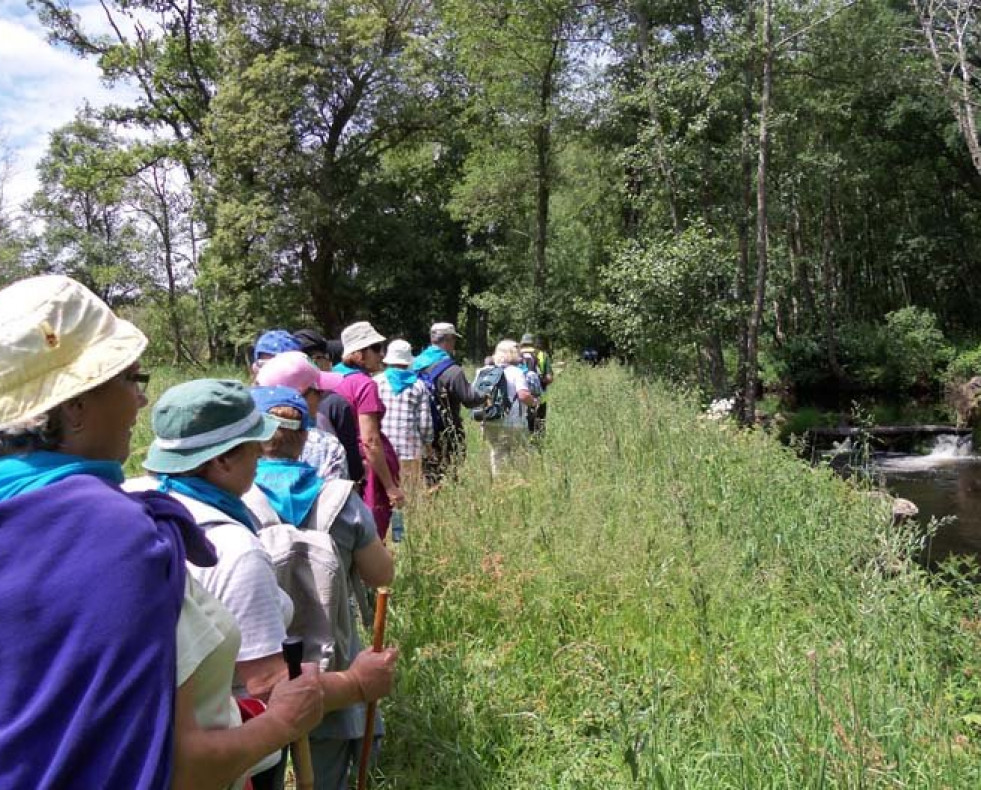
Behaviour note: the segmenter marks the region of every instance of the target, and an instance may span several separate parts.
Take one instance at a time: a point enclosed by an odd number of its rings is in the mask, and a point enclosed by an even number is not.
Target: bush
[[[979,347],[962,352],[954,357],[947,367],[945,374],[946,383],[955,383],[967,381],[976,376],[981,375],[981,345]]]
[[[886,314],[885,340],[886,358],[886,386],[893,386],[901,390],[922,389],[931,388],[939,382],[939,372],[948,365],[953,355],[953,351],[937,324],[937,317],[927,309],[908,307]]]

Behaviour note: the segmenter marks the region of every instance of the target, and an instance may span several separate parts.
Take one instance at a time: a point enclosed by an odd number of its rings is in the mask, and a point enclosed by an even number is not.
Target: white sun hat
[[[403,365],[408,366],[412,364],[414,360],[412,353],[411,344],[407,341],[401,339],[397,339],[389,343],[386,355],[382,361],[385,365]]]
[[[115,316],[108,306],[86,287],[66,276],[48,275],[18,281],[0,291],[0,426],[35,417],[113,378],[137,361],[147,345],[147,338],[136,326]]]

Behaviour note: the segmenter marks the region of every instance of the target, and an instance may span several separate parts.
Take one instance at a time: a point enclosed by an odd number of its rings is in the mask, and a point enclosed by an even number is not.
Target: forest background
[[[74,121],[54,132],[38,172],[40,188],[22,210],[0,200],[0,284],[35,272],[62,271],[80,279],[149,331],[153,360],[208,365],[241,355],[262,328],[313,325],[334,337],[347,322],[367,317],[387,335],[424,343],[430,320],[453,319],[465,332],[467,353],[478,359],[496,339],[532,329],[567,350],[595,346],[671,376],[697,378],[706,395],[735,394],[743,416],[754,415],[760,383],[804,398],[848,394],[917,395],[981,372],[981,318],[974,309],[981,287],[981,154],[976,119],[980,49],[970,0],[389,0],[102,0],[111,35],[92,35],[64,0],[31,0],[52,41],[97,62],[107,84],[135,86],[137,99],[99,109],[81,107]]]

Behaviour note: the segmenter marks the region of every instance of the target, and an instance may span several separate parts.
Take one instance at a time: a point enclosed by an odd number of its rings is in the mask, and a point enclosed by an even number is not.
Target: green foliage
[[[946,381],[950,383],[963,382],[981,374],[981,346],[960,352],[953,358],[947,368],[945,376]]]
[[[761,432],[743,432],[699,418],[693,405],[657,384],[642,383],[613,366],[594,370],[574,368],[560,376],[550,396],[549,431],[542,454],[530,456],[511,480],[493,482],[476,433],[462,479],[407,513],[407,542],[401,543],[387,634],[402,653],[397,690],[383,705],[388,732],[374,786],[443,788],[814,787],[971,787],[980,780],[976,676],[981,645],[974,596],[929,580],[908,559],[915,536],[893,526],[882,500],[859,493],[824,469],[810,469]]]
[[[667,233],[644,241],[627,241],[610,263],[601,268],[600,279],[607,296],[586,306],[590,315],[622,351],[639,353],[642,359],[645,347],[661,344],[667,332],[672,333],[675,340],[699,337],[718,327],[725,326],[733,317],[735,310],[729,298],[734,264],[729,240],[721,238],[704,224],[694,223],[681,234]]]
[[[953,352],[938,325],[936,316],[928,310],[915,307],[908,307],[886,314],[885,321],[886,359],[888,364],[887,381],[905,389],[930,387],[936,382],[938,373],[952,360]]]

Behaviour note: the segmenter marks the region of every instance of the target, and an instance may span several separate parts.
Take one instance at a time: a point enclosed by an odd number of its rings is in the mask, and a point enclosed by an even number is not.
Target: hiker
[[[344,380],[334,389],[351,404],[357,418],[361,451],[366,468],[363,498],[372,511],[380,537],[385,540],[392,510],[404,504],[405,495],[399,485],[399,463],[393,447],[381,429],[381,421],[385,414],[385,407],[378,393],[378,385],[370,376],[380,370],[385,338],[376,331],[369,322],[363,321],[348,326],[342,333],[344,348],[342,363],[334,367],[333,372],[342,374]]]
[[[253,379],[266,361],[281,353],[300,350],[302,345],[300,340],[285,330],[277,329],[264,332],[258,339],[253,349],[251,371]]]
[[[272,556],[280,586],[291,594],[297,611],[287,633],[303,637],[306,654],[327,670],[346,669],[361,649],[351,603],[351,592],[363,593],[363,583],[375,587],[391,584],[394,574],[393,558],[379,540],[372,515],[349,481],[319,479],[314,469],[298,460],[310,419],[307,404],[296,391],[285,387],[252,388],[253,398],[261,411],[275,417],[280,426],[269,441],[263,443],[254,486],[242,498],[261,524],[259,536]],[[317,789],[330,790],[346,788],[350,764],[360,753],[365,724],[365,705],[358,704],[328,714],[309,736]],[[380,715],[376,719],[376,735],[382,735]]]
[[[430,328],[430,345],[417,356],[411,367],[432,389],[437,406],[434,423],[434,441],[433,464],[428,473],[431,482],[437,483],[463,461],[466,449],[466,437],[461,414],[461,407],[476,407],[483,403],[484,398],[470,385],[462,368],[451,356],[455,349],[456,340],[459,336],[453,324],[446,322],[436,322]]]
[[[534,373],[540,383],[540,392],[533,392],[539,402],[536,409],[528,409],[528,428],[531,433],[539,435],[544,433],[547,407],[546,398],[546,392],[554,378],[551,357],[541,344],[540,340],[530,333],[525,333],[520,340],[519,354],[527,372]]]
[[[269,555],[256,535],[257,526],[240,497],[252,487],[262,442],[271,439],[279,423],[258,411],[247,389],[240,382],[202,379],[174,386],[162,395],[151,414],[155,438],[143,465],[153,476],[127,482],[134,489],[157,488],[185,506],[217,551],[217,564],[208,568],[188,568],[200,609],[200,641],[193,646],[200,656],[211,642],[211,674],[194,683],[201,670],[191,675],[191,711],[182,708],[183,685],[178,696],[177,716],[199,720],[192,736],[203,742],[239,724],[237,708],[229,714],[219,703],[228,692],[274,703],[270,693],[288,674],[280,648],[293,613],[292,601],[279,589]],[[387,694],[391,687],[396,651],[374,654],[365,651],[346,671],[318,674],[308,693],[321,695],[325,709],[333,710]],[[291,726],[288,739],[281,738],[253,770],[264,772],[255,777],[255,787],[275,787],[269,778],[275,774],[281,747],[313,726],[322,716],[319,707],[303,717],[301,727]],[[223,758],[216,742],[213,752],[193,751],[202,766],[188,769],[188,787],[207,786],[200,775],[208,761]],[[276,721],[263,714],[243,725],[254,731],[276,729]],[[197,696],[198,684],[211,695],[207,699]],[[246,771],[250,765],[239,760],[233,767]],[[210,634],[204,626],[211,622]]]
[[[106,305],[84,286],[64,276],[42,276],[15,282],[0,293],[0,605],[0,788],[123,787],[165,789],[171,786],[174,763],[173,717],[177,663],[175,635],[185,587],[185,549],[193,561],[214,562],[213,555],[184,511],[162,497],[132,498],[120,488],[137,412],[148,403],[144,393],[149,378],[138,363],[148,340],[135,326],[116,317]]]
[[[519,366],[521,359],[518,345],[514,340],[504,339],[497,344],[493,357],[493,366],[502,369],[506,390],[505,410],[498,418],[481,422],[483,434],[489,445],[492,476],[497,477],[506,466],[516,451],[525,446],[528,437],[527,424],[527,410],[537,407],[536,400],[529,390],[525,375]]]
[[[381,398],[386,408],[382,423],[382,431],[390,439],[399,459],[401,479],[407,488],[422,482],[422,460],[432,453],[433,431],[432,417],[427,387],[409,368],[414,361],[410,344],[404,340],[394,340],[389,344],[386,355],[382,361],[386,366],[385,371],[375,376]]]
[[[313,415],[318,429],[328,432],[339,440],[345,451],[349,478],[357,484],[362,482],[364,475],[364,468],[359,449],[357,426],[353,411],[346,399],[334,392],[331,384],[331,389],[323,394],[320,405]],[[340,362],[340,353],[335,347],[340,341],[328,341],[319,333],[311,329],[301,329],[293,334],[301,342],[301,349],[321,371],[330,372],[334,363]]]
[[[267,361],[255,376],[255,384],[260,387],[277,386],[290,387],[300,392],[306,402],[311,413],[317,413],[325,393],[340,381],[340,376],[318,369],[304,352],[290,351],[278,355]],[[301,460],[315,468],[322,479],[350,479],[347,464],[347,455],[344,448],[336,436],[312,425],[306,433],[306,442],[301,455]]]

